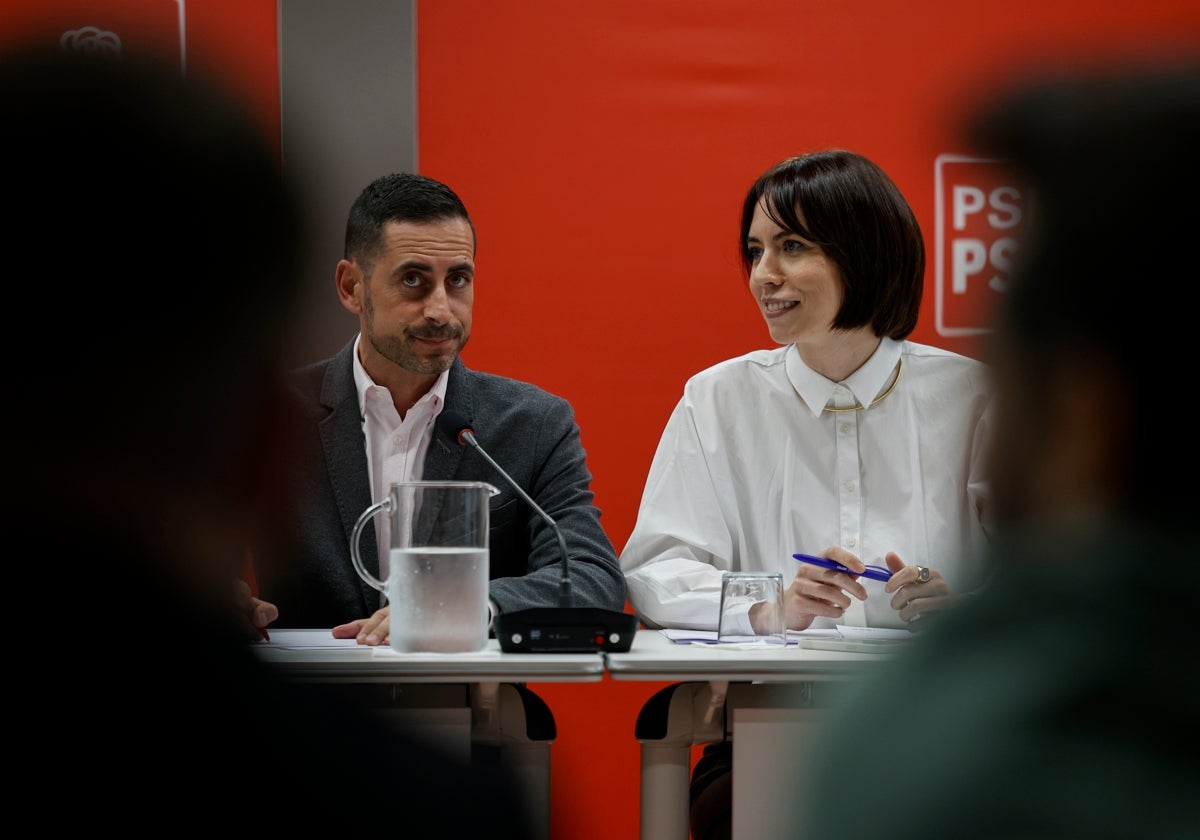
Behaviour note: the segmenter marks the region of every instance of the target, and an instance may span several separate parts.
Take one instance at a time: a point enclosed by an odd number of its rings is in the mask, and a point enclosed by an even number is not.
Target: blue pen
[[[876,565],[867,565],[865,571],[858,573],[843,565],[834,561],[825,558],[799,553],[792,556],[799,561],[855,576],[859,576],[881,581],[888,581],[893,573],[886,568]]]

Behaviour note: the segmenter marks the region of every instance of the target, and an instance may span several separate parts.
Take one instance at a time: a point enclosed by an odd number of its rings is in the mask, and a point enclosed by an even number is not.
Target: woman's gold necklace
[[[857,411],[873,407],[885,399],[895,388],[899,380],[902,369],[902,356],[897,365],[896,375],[891,384],[884,392],[873,400],[868,406],[864,406],[859,403],[854,406],[842,408],[827,406],[822,410],[833,413]]]

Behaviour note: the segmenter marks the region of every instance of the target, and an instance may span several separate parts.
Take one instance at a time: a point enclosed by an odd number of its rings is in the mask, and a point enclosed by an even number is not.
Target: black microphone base
[[[638,617],[630,613],[591,607],[542,607],[500,613],[494,620],[495,634],[501,648],[504,652],[527,653],[625,652],[629,650],[638,627]]]

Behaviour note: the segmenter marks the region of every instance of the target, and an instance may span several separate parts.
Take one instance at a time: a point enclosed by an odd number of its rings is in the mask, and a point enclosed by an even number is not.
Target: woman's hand
[[[868,592],[855,575],[800,563],[795,576],[785,593],[784,598],[786,625],[789,630],[806,630],[817,616],[839,619],[851,603],[851,597],[865,601]],[[847,550],[837,547],[830,547],[821,556],[839,563],[857,573],[865,571],[866,566],[859,558]],[[755,616],[752,608],[750,617],[753,625]]]
[[[964,596],[953,594],[940,571],[919,565],[906,565],[895,552],[889,552],[884,559],[893,575],[885,585],[884,592],[892,593],[891,606],[898,611],[899,617],[914,631],[919,630],[934,614],[958,603]]]

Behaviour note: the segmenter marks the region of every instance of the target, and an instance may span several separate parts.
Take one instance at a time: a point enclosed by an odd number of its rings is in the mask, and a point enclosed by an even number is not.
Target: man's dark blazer
[[[360,579],[350,558],[349,541],[356,519],[372,502],[363,429],[352,366],[355,340],[351,339],[335,356],[294,372],[301,454],[289,486],[296,494],[289,527],[296,542],[290,554],[259,563],[260,596],[279,607],[278,627],[326,628],[369,616],[381,606],[381,593]],[[451,366],[443,411],[456,411],[468,420],[481,447],[558,523],[567,544],[574,604],[620,610],[625,606],[626,586],[612,542],[603,530],[590,486],[591,478],[573,409],[566,400],[528,383],[468,369],[459,357]],[[425,459],[423,480],[487,481],[501,491],[490,500],[490,597],[502,611],[558,605],[562,570],[558,540],[546,524],[477,451],[435,432]],[[379,577],[375,528],[366,526],[361,535],[360,552],[366,568]]]

